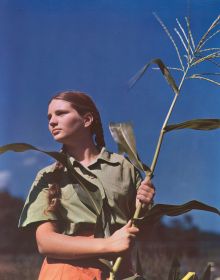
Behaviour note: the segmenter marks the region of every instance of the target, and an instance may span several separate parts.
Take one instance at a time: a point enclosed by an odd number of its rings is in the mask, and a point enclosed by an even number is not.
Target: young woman
[[[99,113],[92,99],[85,93],[69,91],[60,93],[53,97],[49,103],[48,112],[49,129],[54,139],[63,144],[62,153],[65,153],[68,159],[69,168],[57,162],[41,170],[38,174],[33,184],[21,215],[19,226],[24,227],[33,224],[36,228],[36,239],[39,252],[46,256],[38,280],[68,280],[73,279],[94,280],[108,279],[108,269],[98,258],[105,258],[112,261],[119,255],[127,255],[138,232],[138,228],[132,226],[130,220],[135,208],[135,196],[137,204],[141,202],[147,206],[151,203],[154,195],[154,187],[150,180],[142,180],[138,171],[128,160],[117,154],[108,152],[105,147],[102,125]],[[119,271],[120,279],[131,275],[130,267],[126,261]],[[93,196],[99,209],[94,209],[94,204],[90,204],[89,191]],[[84,191],[86,187],[89,192]]]

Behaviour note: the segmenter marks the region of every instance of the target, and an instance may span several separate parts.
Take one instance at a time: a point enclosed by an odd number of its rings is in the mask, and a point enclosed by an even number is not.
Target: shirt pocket
[[[126,184],[125,185],[122,181],[119,185],[118,181],[117,183],[110,182],[106,180],[102,182],[107,197],[112,207],[113,207],[116,205],[124,204],[125,203],[130,200],[130,198],[134,193],[134,189],[132,185]]]
[[[75,189],[80,187],[79,184],[68,184],[67,186],[63,187],[61,191],[62,193],[62,199],[64,200],[68,200],[72,199],[72,198],[77,196],[76,190]]]

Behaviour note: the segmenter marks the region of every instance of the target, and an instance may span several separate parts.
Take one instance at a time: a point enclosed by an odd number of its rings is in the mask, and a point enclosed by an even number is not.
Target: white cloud
[[[27,157],[29,158],[25,158],[23,161],[23,165],[26,166],[32,166],[36,164],[38,160],[37,159],[36,157]]]
[[[12,175],[10,171],[6,170],[1,170],[0,173],[0,190],[7,188],[8,188],[9,185],[11,180]]]

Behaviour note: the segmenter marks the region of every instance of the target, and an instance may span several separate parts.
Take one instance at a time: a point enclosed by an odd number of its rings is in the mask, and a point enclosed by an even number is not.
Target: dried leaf
[[[153,64],[159,65],[158,66],[161,72],[164,76],[166,80],[171,87],[175,94],[178,94],[179,91],[174,79],[171,75],[168,69],[165,65],[162,60],[158,58],[159,59],[155,59],[150,62],[143,67],[130,81],[130,86],[128,87],[132,88],[136,83],[143,75],[152,63]]]
[[[150,172],[150,168],[145,165],[145,164],[141,162],[137,153],[136,146],[135,138],[133,130],[131,123],[110,123],[109,128],[112,136],[114,140],[118,145],[119,149],[119,153],[126,153],[131,161],[134,165],[137,168],[141,170],[146,172]]]
[[[183,129],[189,128],[187,129],[204,130],[211,130],[220,128],[220,119],[195,119],[193,120],[192,120],[177,124],[167,125],[164,129],[165,133],[166,132],[174,130]]]
[[[162,216],[177,216],[183,214],[192,210],[200,210],[212,212],[217,214],[220,215],[220,211],[218,209],[195,200],[193,200],[181,205],[176,205],[158,204],[154,205],[151,209],[147,211],[144,217],[136,219],[135,222],[146,223],[150,223],[152,224],[158,222]]]

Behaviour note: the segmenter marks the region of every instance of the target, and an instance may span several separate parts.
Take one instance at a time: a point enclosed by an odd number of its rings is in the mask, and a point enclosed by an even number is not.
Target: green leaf
[[[165,133],[166,132],[174,130],[183,129],[189,128],[187,129],[204,130],[211,130],[220,128],[220,119],[193,119],[195,120],[191,120],[181,123],[177,124],[167,125],[164,129]]]
[[[178,280],[180,275],[180,264],[177,258],[174,258],[174,259],[171,266],[168,277],[168,280]]]
[[[175,94],[178,94],[179,92],[178,87],[176,84],[174,79],[171,75],[168,69],[165,65],[161,59],[158,58],[151,61],[144,66],[130,81],[130,88],[132,88],[136,83],[143,75],[149,67],[150,65],[154,64],[158,65],[159,68],[161,72],[164,76],[166,80],[171,87]]]
[[[209,264],[205,270],[202,276],[201,280],[211,280],[211,265]]]
[[[175,205],[157,204],[147,211],[144,217],[143,217],[136,219],[136,221],[142,223],[143,221],[146,223],[155,223],[159,221],[162,216],[177,216],[183,214],[192,210],[200,210],[212,212],[217,214],[220,215],[220,211],[218,209],[195,200],[193,200],[181,205]]]
[[[60,162],[66,166],[67,162],[66,159],[67,159],[65,155],[63,153],[50,151],[45,151],[37,148],[29,144],[23,143],[11,143],[13,144],[8,144],[0,147],[0,154],[2,154],[9,151],[20,152],[29,151],[27,150],[32,150],[40,152],[45,154],[55,159]]]
[[[198,279],[195,272],[189,272],[180,280],[198,280]]]
[[[109,128],[112,136],[114,140],[118,145],[119,154],[120,153],[126,153],[131,161],[134,165],[137,168],[143,171],[150,173],[150,168],[140,161],[139,157],[136,150],[136,145],[135,138],[133,130],[131,123],[110,123]]]
[[[78,195],[81,201],[91,210],[98,215],[100,214],[102,206],[102,199],[100,199],[101,195],[99,190],[96,186],[92,185],[90,187],[87,183],[85,186],[85,179],[82,178],[75,170],[76,169],[71,168],[71,164],[69,162],[68,157],[64,153],[51,151],[46,151],[36,148],[36,147],[29,144],[23,143],[11,143],[13,144],[8,144],[0,147],[0,154],[2,154],[9,151],[20,152],[31,150],[37,151],[47,155],[55,159],[60,162],[70,171],[74,178],[80,185],[82,188],[82,192],[78,192]]]

